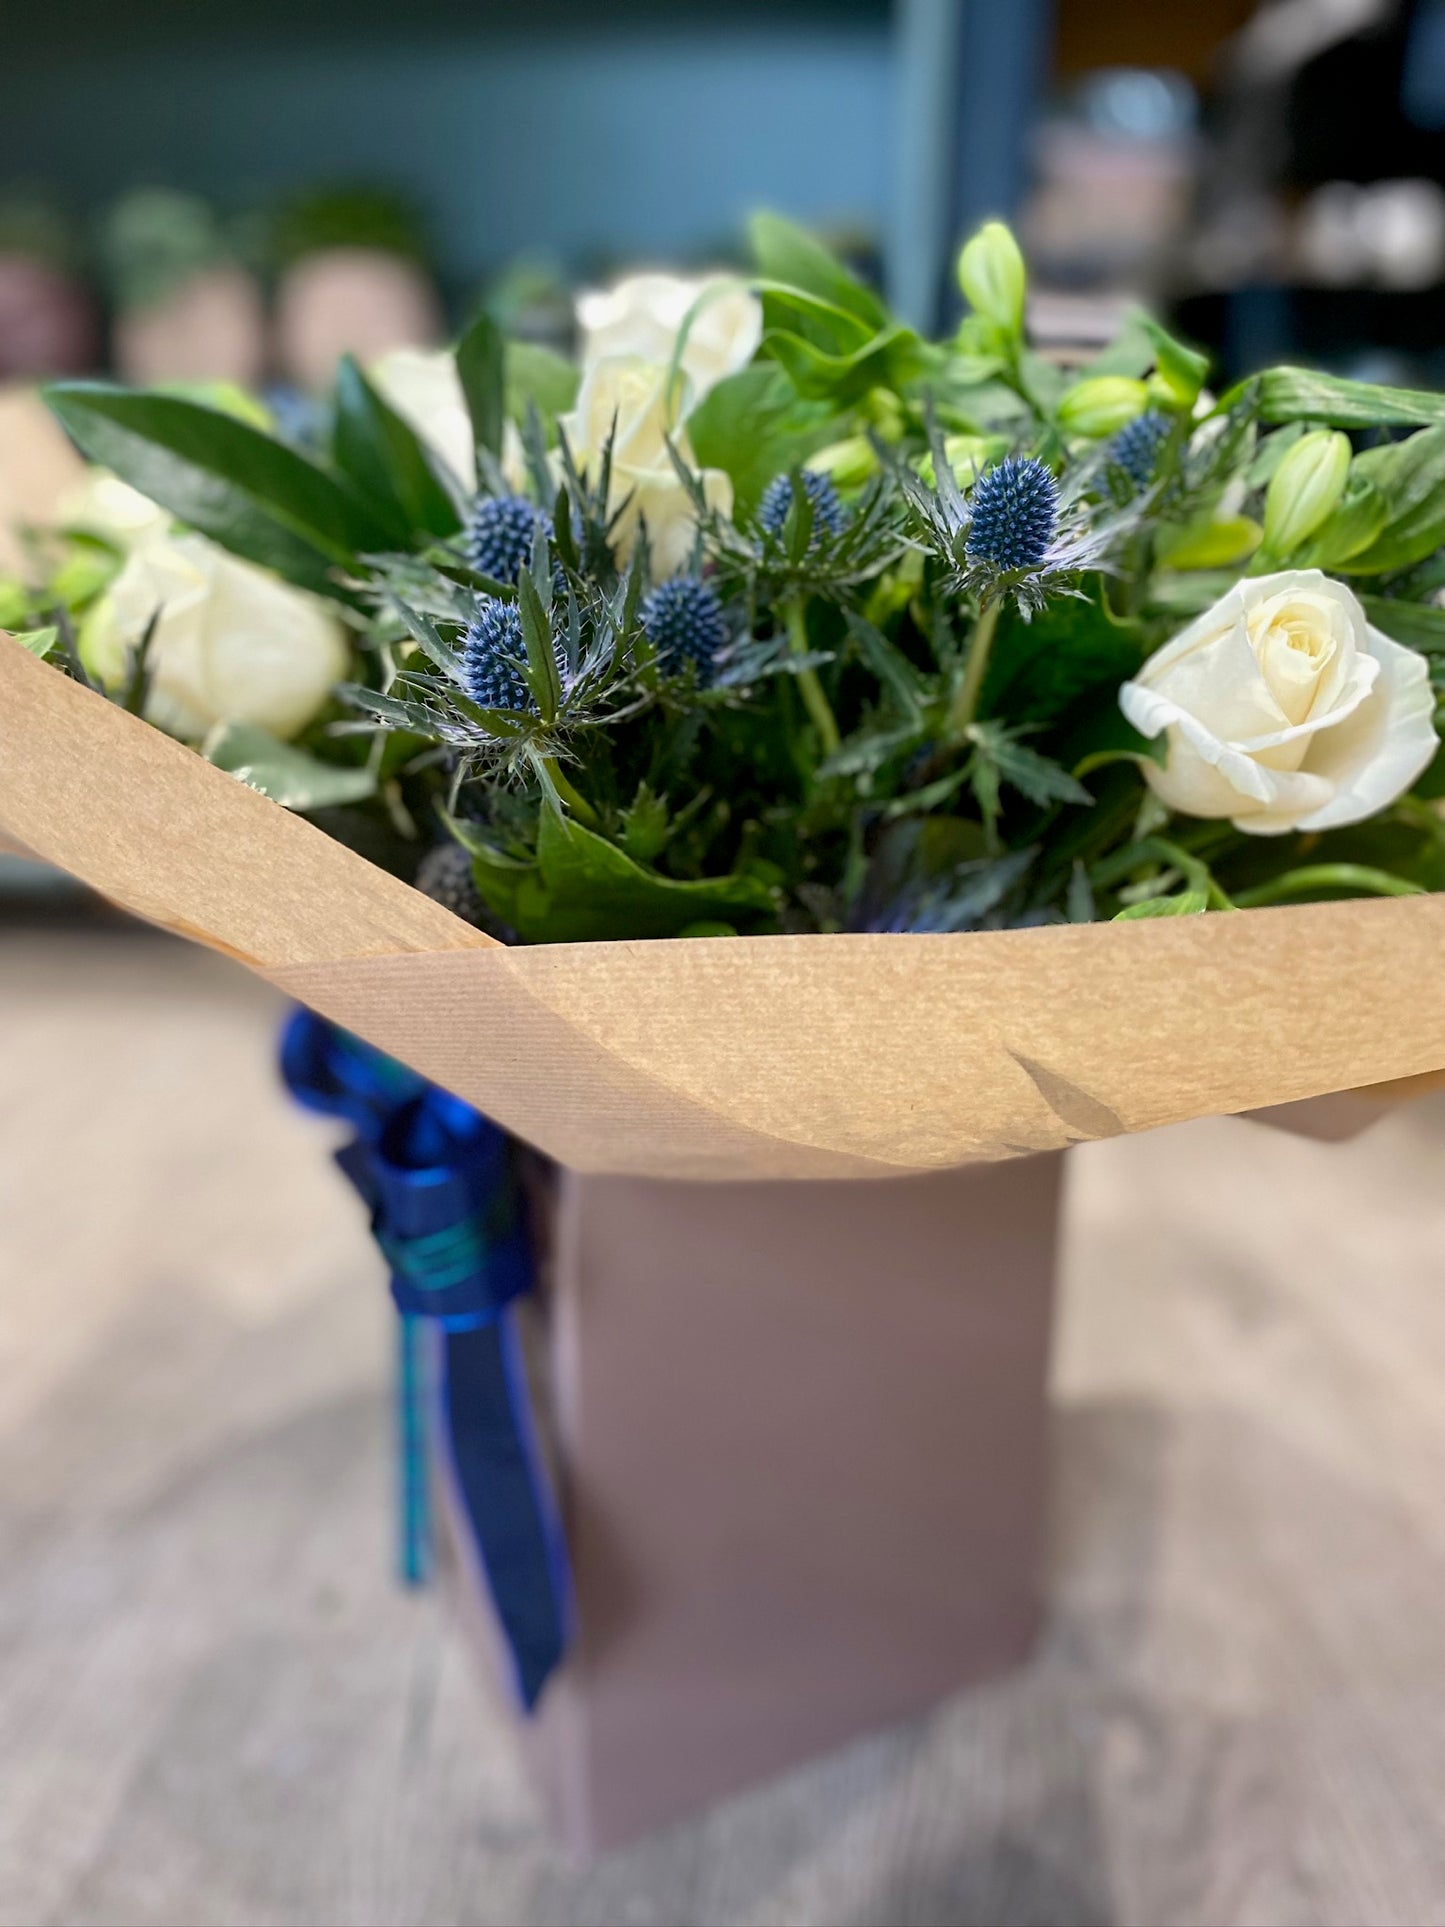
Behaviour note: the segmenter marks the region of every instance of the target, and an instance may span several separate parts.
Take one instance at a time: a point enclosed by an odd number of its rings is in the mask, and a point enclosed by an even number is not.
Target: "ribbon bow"
[[[402,1510],[400,1564],[407,1583],[420,1583],[430,1562],[429,1432],[434,1432],[441,1462],[453,1480],[511,1657],[519,1699],[530,1712],[567,1644],[571,1581],[555,1500],[538,1449],[515,1315],[515,1302],[533,1286],[532,1258],[504,1132],[470,1106],[308,1010],[290,1017],[281,1041],[281,1072],[292,1095],[308,1108],[347,1120],[357,1133],[336,1160],[371,1211],[372,1231],[391,1269],[391,1289],[399,1314],[398,1399]],[[434,1359],[433,1424],[428,1425],[427,1359]]]

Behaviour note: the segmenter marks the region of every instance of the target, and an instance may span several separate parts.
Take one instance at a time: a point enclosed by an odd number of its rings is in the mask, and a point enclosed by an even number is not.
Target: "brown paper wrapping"
[[[582,1172],[728,1179],[886,1176],[1060,1148],[1070,1143],[1445,1072],[1445,896],[1351,902],[1128,923],[957,935],[844,935],[625,942],[505,949],[167,738],[0,639],[0,830],[142,917],[235,956],[279,986],[477,1105],[531,1143]]]

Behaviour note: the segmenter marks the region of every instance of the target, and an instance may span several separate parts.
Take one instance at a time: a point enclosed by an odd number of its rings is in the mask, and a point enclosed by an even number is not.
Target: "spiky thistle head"
[[[519,665],[526,662],[526,648],[520,612],[515,604],[486,596],[478,598],[474,615],[465,631],[459,648],[462,683],[468,697],[481,707],[491,709],[526,710],[533,707],[532,698]]]
[[[536,535],[539,529],[550,538],[552,531],[551,517],[522,495],[480,497],[473,510],[466,533],[465,554],[471,567],[497,581],[512,584],[531,560]]]
[[[422,859],[415,876],[415,887],[454,915],[504,942],[515,942],[515,934],[494,916],[477,888],[472,855],[459,842],[448,842],[433,847]]]
[[[802,469],[798,478],[812,509],[813,523],[809,546],[813,548],[823,539],[835,540],[846,526],[847,514],[832,478],[818,471]],[[793,506],[795,477],[785,473],[774,477],[765,490],[759,506],[759,523],[766,533],[776,538],[782,534]]]
[[[1163,446],[1170,434],[1172,425],[1168,417],[1158,410],[1149,409],[1125,425],[1112,439],[1109,445],[1109,457],[1128,477],[1139,491],[1146,488],[1154,478]]]
[[[716,657],[727,642],[727,629],[721,603],[713,587],[696,576],[675,576],[655,586],[644,599],[640,611],[643,630],[657,652],[658,662],[665,674],[679,674],[691,666],[700,684],[711,682]]]
[[[970,500],[970,519],[964,551],[969,564],[989,566],[1004,573],[1037,569],[1046,559],[1058,524],[1059,486],[1049,468],[1035,457],[1009,457],[984,473],[975,485]]]

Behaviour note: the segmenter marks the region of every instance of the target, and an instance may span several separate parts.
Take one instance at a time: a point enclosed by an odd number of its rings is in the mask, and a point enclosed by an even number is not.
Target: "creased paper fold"
[[[553,1156],[584,1171],[713,1178],[878,1176],[1022,1154],[1212,1114],[1238,1112],[1445,1070],[1445,896],[1318,905],[1187,918],[964,935],[845,935],[585,944],[503,949],[341,846],[7,642],[0,640],[0,828],[137,914],[237,956],[284,989],[465,1097]]]

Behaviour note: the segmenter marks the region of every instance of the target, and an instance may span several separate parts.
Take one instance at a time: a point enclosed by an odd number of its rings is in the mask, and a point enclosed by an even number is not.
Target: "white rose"
[[[682,412],[668,406],[677,385],[666,366],[628,356],[600,360],[585,376],[575,412],[561,422],[580,470],[595,470],[609,438],[613,435],[609,512],[622,511],[612,533],[619,558],[628,560],[645,523],[653,573],[661,578],[685,567],[695,541],[696,523],[692,502],[673,464],[667,445],[669,435],[679,457],[691,467],[694,461],[684,432],[674,424]],[[707,503],[726,512],[732,508],[732,482],[721,470],[701,470],[698,475]]]
[[[1370,626],[1354,593],[1316,570],[1294,570],[1243,580],[1172,642],[1157,652],[1119,693],[1125,716],[1149,739],[1167,732],[1168,762],[1144,767],[1149,785],[1168,807],[1202,818],[1231,818],[1237,829],[1254,834],[1323,830],[1361,821],[1385,807],[1410,787],[1431,760],[1438,746],[1426,660]]]
[[[371,381],[386,402],[403,418],[428,448],[470,492],[477,482],[473,430],[454,356],[449,350],[434,351],[398,349],[379,359],[368,371]],[[505,480],[516,493],[526,493],[528,478],[524,447],[516,424],[509,417],[504,423],[500,467]]]
[[[692,314],[679,362],[695,406],[718,381],[748,365],[760,344],[763,322],[761,303],[748,289],[722,276],[688,279],[657,273],[630,276],[608,289],[583,292],[576,302],[581,335],[583,380],[600,360],[624,356],[670,365],[679,331]]]
[[[126,552],[168,532],[172,519],[167,511],[105,468],[92,467],[75,487],[66,492],[57,506],[56,520],[62,527],[82,530],[99,537]]]
[[[463,388],[450,350],[397,349],[376,360],[368,370],[369,377],[381,396],[412,429],[427,447],[468,490],[476,488],[476,475],[473,433]]]
[[[200,740],[217,721],[248,722],[286,739],[309,722],[346,671],[349,656],[346,627],[322,600],[288,585],[264,569],[233,557],[203,536],[190,532],[152,539],[132,551],[116,579],[85,619],[80,640],[81,655],[92,673],[111,686],[123,677],[128,652],[138,644],[151,618],[160,612],[148,659],[153,678],[146,716],[159,726],[187,740]]]

